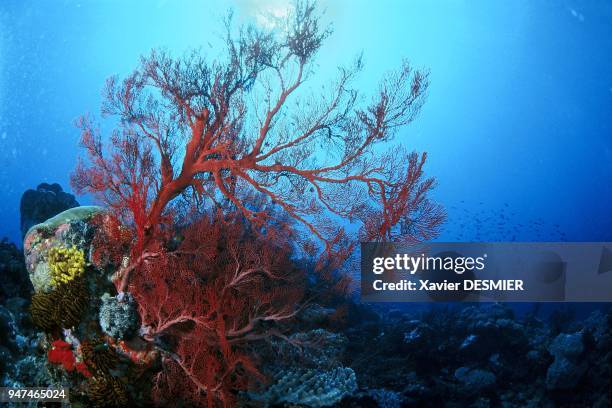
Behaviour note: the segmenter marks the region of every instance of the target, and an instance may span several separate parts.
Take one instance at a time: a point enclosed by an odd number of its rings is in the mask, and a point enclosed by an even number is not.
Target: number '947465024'
[[[66,388],[55,388],[33,387],[14,388],[2,387],[0,390],[0,402],[4,403],[7,402],[69,402],[69,390]]]

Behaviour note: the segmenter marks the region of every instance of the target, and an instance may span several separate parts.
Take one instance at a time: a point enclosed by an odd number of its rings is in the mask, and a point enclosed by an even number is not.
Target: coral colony
[[[362,66],[359,60],[350,67],[340,69],[332,90],[314,99],[300,91],[315,73],[314,57],[329,33],[320,23],[313,4],[299,2],[280,33],[270,34],[250,27],[237,30],[227,21],[224,58],[212,61],[198,51],[177,59],[163,51],[152,51],[126,79],[110,78],[104,92],[103,113],[119,119],[108,143],[90,117],[80,119],[81,142],[86,154],[71,178],[77,193],[92,193],[103,207],[76,207],[31,228],[25,238],[26,262],[35,291],[31,308],[33,321],[47,333],[48,360],[55,368],[56,383],[70,385],[72,400],[95,406],[143,403],[164,406],[234,406],[245,399],[270,404],[299,404],[316,407],[332,405],[357,389],[355,372],[322,350],[343,339],[331,332],[299,326],[307,310],[334,299],[340,302],[350,283],[340,269],[359,239],[417,241],[435,237],[445,212],[427,197],[435,182],[422,174],[427,155],[378,147],[391,140],[398,129],[416,118],[428,89],[428,75],[405,62],[382,80],[377,94],[364,106],[351,83]],[[343,229],[343,220],[360,223],[359,236],[352,236]],[[410,220],[410,234],[394,234],[396,224]],[[274,350],[284,350],[285,362],[273,357]]]
[[[72,189],[95,199],[97,205],[82,206],[58,185],[44,183],[24,193],[20,206],[23,249],[0,240],[0,387],[15,390],[33,387],[65,391],[74,407],[381,407],[610,407],[612,403],[612,314],[603,307],[581,320],[568,308],[555,304],[548,318],[541,303],[507,306],[500,303],[456,305],[358,303],[350,276],[355,273],[359,241],[377,244],[368,273],[375,289],[409,291],[416,279],[426,295],[460,287],[452,277],[481,271],[493,261],[486,254],[428,253],[421,243],[438,236],[446,212],[429,198],[435,182],[424,173],[427,154],[406,151],[409,140],[395,143],[394,137],[418,116],[429,88],[429,74],[404,62],[384,76],[372,96],[362,95],[355,80],[362,67],[361,58],[337,70],[336,78],[319,78],[316,55],[330,34],[312,2],[298,2],[272,31],[235,25],[229,16],[215,60],[201,50],[177,57],[158,49],[143,57],[129,76],[107,80],[101,109],[108,122],[101,126],[89,115],[78,120],[83,155],[71,177]],[[503,286],[486,275],[484,280],[470,279],[472,291]],[[379,249],[385,241],[389,246],[418,248],[413,257]],[[448,280],[417,274],[416,270],[452,272]],[[459,227],[481,229],[485,223],[475,219]],[[506,228],[509,216],[504,212],[498,224]]]

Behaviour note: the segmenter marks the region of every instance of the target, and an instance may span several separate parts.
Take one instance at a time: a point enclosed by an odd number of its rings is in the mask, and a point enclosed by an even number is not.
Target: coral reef
[[[344,332],[350,340],[342,363],[354,369],[362,391],[347,397],[340,406],[347,407],[354,406],[375,407],[367,390],[382,389],[398,393],[402,399],[402,406],[501,406],[511,408],[529,406],[610,406],[611,374],[612,310],[595,312],[582,321],[574,317],[563,324],[566,332],[558,333],[556,320],[543,320],[529,314],[518,318],[510,307],[499,304],[484,304],[475,306],[440,307],[424,312],[413,312],[407,308],[394,310],[383,306],[375,306],[376,316],[360,313],[362,320],[353,322]]]
[[[92,339],[86,340],[81,343],[80,348],[83,360],[92,373],[98,377],[105,377],[112,376],[112,372],[117,369],[120,363],[120,357],[117,352],[99,337],[93,337]]]
[[[28,317],[27,309],[28,305],[25,299],[16,297],[9,299],[0,306],[0,387],[49,386],[57,383],[52,377],[47,367],[47,356],[38,346],[44,342],[44,336],[34,330]]]
[[[366,391],[362,393],[362,396],[372,399],[376,404],[378,408],[401,408],[404,398],[400,393],[384,389],[372,389]]]
[[[10,297],[1,301],[0,308],[0,386],[17,388],[27,386],[47,386],[57,384],[48,369],[46,354],[39,346],[45,342],[44,336],[35,330],[28,313],[29,300],[20,297]],[[21,262],[19,268],[25,270],[22,257],[16,255],[15,262]],[[4,293],[12,293],[8,287]]]
[[[76,207],[59,214],[43,223],[33,226],[29,231],[24,240],[24,248],[25,260],[30,279],[36,293],[43,292],[49,292],[54,289],[51,266],[49,260],[49,252],[57,251],[52,248],[69,248],[76,247],[78,252],[82,250],[85,262],[89,262],[90,246],[95,234],[95,229],[90,220],[96,215],[105,212],[99,207]]]
[[[119,379],[109,376],[104,376],[99,378],[95,378],[90,382],[89,393],[89,399],[93,407],[115,407],[120,408],[129,406],[129,398],[124,384]]]
[[[51,347],[48,352],[48,359],[50,363],[55,364],[61,364],[66,371],[73,371],[76,363],[74,356],[71,349],[72,345],[62,340],[55,340],[51,345]]]
[[[121,303],[117,298],[106,293],[102,296],[99,314],[99,320],[100,326],[103,332],[111,337],[118,339],[130,338],[137,332],[140,326],[140,321],[135,301],[130,293],[125,293]]]
[[[61,340],[57,340],[52,343],[47,355],[49,363],[61,365],[67,372],[77,371],[86,377],[91,377],[91,374],[83,361],[77,361],[72,349],[72,344]]]
[[[435,309],[418,313],[407,308],[360,305],[311,304],[286,325],[279,325],[269,343],[247,343],[258,351],[247,355],[245,348],[232,346],[225,361],[214,354],[224,352],[219,348],[203,351],[211,334],[196,327],[171,307],[180,298],[192,302],[196,293],[195,276],[224,276],[222,270],[235,270],[235,265],[228,261],[202,275],[181,274],[176,281],[138,293],[150,315],[145,317],[145,332],[135,333],[134,309],[143,307],[129,291],[119,298],[110,294],[114,290],[109,270],[90,265],[76,278],[33,294],[31,322],[27,314],[28,302],[15,296],[0,307],[0,362],[4,386],[61,385],[72,387],[71,398],[85,406],[148,406],[163,399],[149,400],[151,394],[172,396],[165,403],[196,404],[194,398],[175,398],[194,392],[180,363],[189,364],[191,374],[229,372],[221,364],[237,363],[237,373],[260,357],[264,376],[249,390],[239,382],[231,383],[235,390],[247,390],[238,395],[242,406],[365,407],[397,408],[407,406],[500,406],[511,408],[530,406],[610,406],[610,369],[612,361],[612,311],[596,311],[581,321],[567,311],[561,325],[557,314],[547,321],[530,314],[519,318],[511,308],[498,304]],[[33,237],[34,247],[25,252],[29,260],[48,264],[50,248],[71,248],[74,242],[86,242],[81,248],[86,259],[93,252],[91,242],[103,228],[89,219],[72,221],[41,232],[46,238]],[[205,230],[188,231],[176,250],[200,254],[188,263],[180,263],[182,271],[193,270],[193,265],[209,265],[205,257],[219,257],[219,246],[195,247],[191,235],[197,236]],[[342,328],[321,329],[340,306],[347,310]],[[234,324],[229,309],[221,308],[225,322],[214,322],[216,330]],[[46,326],[46,337],[33,331],[32,322]],[[206,236],[232,237],[221,229],[212,234],[208,228]],[[83,291],[91,295],[71,312],[70,305],[78,305]],[[241,304],[229,296],[228,308],[236,308]],[[145,278],[133,282],[147,288]],[[154,320],[157,311],[168,320]],[[245,298],[251,288],[236,293]],[[251,249],[261,257],[263,247]],[[183,288],[175,293],[166,292],[172,287]],[[269,328],[268,321],[253,326]],[[235,253],[246,254],[238,245]],[[163,305],[157,299],[173,300]],[[257,336],[271,332],[253,331]],[[154,269],[146,277],[155,278]],[[228,399],[230,405],[238,402]]]
[[[35,289],[30,307],[32,322],[46,332],[46,339],[40,343],[46,356],[53,382],[60,382],[71,388],[71,398],[87,405],[106,406],[105,398],[112,397],[117,406],[124,406],[128,398],[127,386],[115,376],[126,376],[136,363],[129,355],[115,350],[117,343],[111,337],[107,339],[99,321],[100,315],[115,319],[119,326],[112,329],[113,333],[127,330],[136,331],[139,321],[121,322],[121,310],[131,302],[127,295],[125,305],[114,304],[115,313],[112,309],[109,292],[114,292],[112,273],[106,266],[91,262],[93,242],[100,242],[106,231],[97,221],[107,219],[99,207],[76,207],[31,228],[25,238],[24,249],[27,268]],[[145,374],[149,366],[145,365],[137,369]],[[147,379],[142,374],[139,379]],[[131,308],[136,309],[132,301]]]
[[[454,373],[454,377],[461,383],[465,390],[477,394],[482,392],[488,389],[492,389],[496,382],[496,376],[490,371],[477,368],[473,369],[466,367],[459,367]]]
[[[61,186],[56,183],[52,184],[42,183],[34,190],[27,190],[22,196],[20,206],[22,236],[25,236],[29,228],[50,218],[68,209],[80,206],[74,196],[63,191]]]
[[[69,248],[63,247],[55,247],[50,249],[48,253],[48,262],[51,274],[51,284],[55,287],[69,282],[82,275],[85,270],[85,261],[84,252],[76,248],[76,245]]]
[[[405,63],[383,78],[373,98],[363,98],[353,82],[362,62],[340,70],[338,79],[320,99],[301,88],[317,66],[314,58],[328,34],[310,1],[296,3],[284,29],[269,34],[254,27],[236,31],[228,21],[224,49],[214,61],[194,52],[177,59],[162,51],[153,51],[125,80],[108,79],[103,112],[115,117],[118,128],[107,139],[87,116],[79,122],[88,161],[80,161],[70,181],[79,193],[91,193],[104,207],[74,207],[24,231],[40,214],[27,210],[32,192],[22,201],[25,263],[35,293],[30,307],[32,322],[46,332],[36,336],[28,334],[26,319],[7,307],[0,309],[0,353],[5,385],[33,379],[20,371],[37,369],[48,372],[47,383],[68,386],[76,406],[248,406],[356,407],[441,406],[603,406],[609,391],[612,334],[609,314],[594,316],[583,324],[568,318],[554,326],[535,317],[519,318],[511,308],[496,304],[440,309],[419,313],[407,309],[355,304],[345,297],[348,283],[341,270],[359,240],[416,243],[437,236],[445,211],[428,197],[436,182],[424,174],[426,154],[411,153],[390,142],[401,127],[413,121],[423,105],[429,84],[428,74]],[[38,193],[68,202],[58,186],[43,185]],[[43,357],[17,360],[19,354]],[[360,228],[344,228],[356,221]],[[14,302],[15,310],[28,306]]]
[[[34,324],[46,332],[51,332],[58,328],[57,305],[55,302],[55,297],[53,293],[49,294],[43,292],[39,293],[35,293],[32,298],[31,303],[30,310]]]
[[[553,340],[548,349],[549,353],[554,356],[554,360],[547,370],[546,381],[546,385],[548,389],[570,389],[577,385],[577,384],[587,368],[586,362],[581,360],[580,357],[584,350],[583,337],[583,333],[579,332],[570,334],[560,334]]]
[[[273,345],[278,358],[285,362],[285,364],[307,368],[331,368],[339,365],[348,340],[342,333],[334,333],[321,329],[316,329],[306,332],[301,332],[290,335],[287,340],[280,340],[274,341]]]
[[[74,248],[67,250],[63,248],[51,248],[49,259],[50,265],[49,269],[53,271],[50,277],[53,289],[49,292],[41,291],[33,294],[30,309],[33,322],[39,327],[50,333],[57,329],[74,327],[80,322],[89,304],[89,294],[86,280],[82,275],[84,271],[84,253]]]
[[[93,265],[101,269],[108,269],[112,271],[122,266],[123,263],[129,261],[130,246],[133,241],[132,231],[121,223],[118,218],[107,212],[96,213],[91,219],[89,223],[96,231],[91,243],[91,249],[90,260]]]
[[[81,320],[89,304],[89,295],[86,280],[80,277],[61,284],[54,290],[48,293],[43,292],[35,293],[32,297],[32,303],[30,308],[33,322],[39,327],[48,332],[52,332],[56,329],[61,328],[71,328],[77,325]]]
[[[607,405],[612,349],[611,313],[597,312],[582,322],[573,317],[545,321],[529,315],[518,319],[512,309],[500,304],[435,309],[421,314],[405,309],[346,304],[312,304],[289,313],[296,318],[272,330],[269,321],[250,324],[232,317],[244,316],[239,307],[252,307],[248,297],[256,295],[260,306],[263,274],[252,281],[228,273],[236,270],[236,262],[247,266],[268,258],[267,270],[280,271],[294,266],[281,260],[279,247],[243,247],[237,233],[241,228],[225,230],[216,223],[204,223],[183,231],[184,238],[171,250],[189,255],[178,262],[175,252],[149,260],[144,274],[136,276],[130,287],[140,286],[136,296],[127,291],[120,297],[111,295],[115,289],[111,281],[113,268],[125,255],[100,252],[102,262],[87,266],[82,274],[64,283],[42,285],[32,298],[32,320],[46,329],[49,340],[23,334],[19,326],[29,321],[23,315],[8,309],[0,314],[7,335],[0,352],[5,357],[6,385],[34,381],[71,385],[75,399],[89,406],[140,404],[207,404],[191,396],[203,390],[191,385],[192,378],[210,378],[210,384],[221,384],[215,376],[230,373],[232,390],[246,390],[239,395],[241,404],[359,407],[448,406],[450,401],[457,405],[520,407],[524,406]],[[113,218],[87,211],[85,220],[69,216],[68,224],[54,222],[41,229],[33,229],[26,255],[32,266],[46,264],[51,280],[48,251],[52,248],[71,248],[77,242],[86,262],[91,262],[95,242],[108,243],[109,232],[123,230],[104,224]],[[206,308],[193,315],[178,314],[182,301],[220,311],[226,320],[206,322],[215,332],[204,331],[190,320],[211,314]],[[243,286],[223,303],[217,294],[223,293],[224,277],[257,284]],[[269,343],[233,343],[242,327],[250,327],[247,336],[272,336]],[[330,319],[342,307],[345,322],[334,331]],[[230,347],[226,349],[211,347],[208,339],[224,336]],[[251,369],[255,388],[247,388],[239,374]],[[203,297],[196,282],[206,275],[210,291]],[[135,309],[144,317],[144,331],[137,332]],[[214,238],[215,245],[203,245],[194,238],[203,235]],[[236,402],[228,388],[218,401]],[[12,301],[14,311],[25,310],[27,302]],[[183,273],[162,278],[158,274],[167,269]],[[252,364],[260,357],[262,377]],[[90,299],[72,310],[76,299]],[[28,357],[17,357],[21,349]],[[279,304],[270,297],[270,306]],[[85,298],[77,293],[88,292]]]
[[[251,398],[264,402],[269,405],[280,404],[293,404],[316,408],[331,406],[340,401],[346,396],[352,394],[357,388],[356,376],[352,369],[343,367],[338,367],[327,371],[312,369],[296,369],[280,372],[276,374],[274,383],[262,394],[250,393]]]
[[[32,290],[32,286],[29,279],[27,271],[24,264],[23,253],[13,244],[4,239],[0,241],[0,302],[4,302],[7,299],[14,297],[28,298]]]
[[[157,404],[233,405],[238,391],[250,389],[264,380],[258,358],[261,345],[315,327],[294,329],[294,319],[308,303],[305,293],[323,298],[346,292],[349,280],[339,270],[359,240],[371,241],[385,239],[413,242],[436,236],[445,217],[443,209],[427,197],[436,183],[423,172],[427,156],[389,144],[385,150],[378,145],[392,140],[397,128],[412,122],[421,108],[429,84],[427,73],[405,62],[382,79],[371,102],[364,102],[350,82],[362,63],[343,69],[330,97],[319,98],[321,106],[292,121],[286,114],[305,94],[297,91],[289,103],[289,96],[307,81],[316,54],[327,35],[314,2],[296,2],[286,29],[272,33],[253,27],[235,30],[228,21],[223,50],[213,62],[194,51],[176,59],[164,51],[153,51],[125,80],[108,80],[103,111],[118,118],[113,136],[105,139],[90,117],[80,118],[81,140],[87,159],[80,161],[70,180],[77,193],[90,193],[107,208],[115,224],[93,217],[107,239],[93,239],[88,259],[96,269],[111,270],[119,303],[130,302],[125,293],[132,293],[142,322],[141,338],[159,351],[161,371],[155,376],[154,399]],[[100,320],[107,335],[119,334],[108,298]],[[44,265],[30,268],[37,292],[49,292]],[[309,351],[307,358],[314,367],[332,360],[328,354]],[[341,380],[348,370],[338,367],[326,371],[324,378]],[[336,153],[319,157],[313,148],[325,146]],[[262,123],[248,119],[266,105]],[[349,392],[329,390],[328,400],[338,399]],[[343,220],[360,223],[348,233]],[[304,257],[310,259],[307,269],[295,262]],[[289,339],[295,344],[311,340],[297,336]],[[264,94],[268,102],[250,104]],[[341,310],[327,321],[344,318]],[[101,298],[97,290],[90,290],[95,299]]]

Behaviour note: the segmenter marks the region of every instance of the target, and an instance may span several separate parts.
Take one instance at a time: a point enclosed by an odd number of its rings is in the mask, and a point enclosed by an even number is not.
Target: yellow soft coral
[[[48,261],[51,273],[51,283],[53,286],[57,286],[63,283],[67,283],[73,280],[77,277],[83,274],[86,266],[84,252],[74,246],[70,248],[60,247],[55,247],[50,249],[48,255]]]

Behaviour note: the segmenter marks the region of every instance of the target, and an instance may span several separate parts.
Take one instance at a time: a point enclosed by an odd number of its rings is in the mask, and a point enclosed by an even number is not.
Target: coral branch
[[[341,69],[328,94],[311,95],[305,87],[315,69],[315,55],[331,31],[321,27],[313,2],[297,2],[283,29],[270,34],[251,27],[236,31],[227,20],[224,58],[210,62],[198,51],[177,59],[160,50],[143,57],[137,69],[124,80],[108,79],[102,112],[119,120],[106,148],[101,133],[87,116],[80,120],[81,140],[89,161],[80,161],[72,177],[73,186],[79,193],[92,193],[113,212],[114,222],[101,222],[107,230],[105,242],[99,242],[93,254],[95,262],[108,262],[118,267],[114,277],[120,301],[128,290],[139,304],[144,338],[164,352],[164,371],[157,376],[157,395],[161,397],[183,390],[201,404],[203,394],[209,406],[232,403],[232,390],[245,388],[249,377],[259,377],[248,343],[284,336],[283,326],[304,307],[300,270],[293,264],[291,255],[297,248],[310,257],[319,254],[315,267],[321,279],[330,277],[349,256],[357,240],[418,241],[435,237],[444,218],[444,211],[427,197],[436,183],[423,175],[427,154],[410,153],[401,148],[382,149],[402,127],[413,121],[424,103],[429,83],[428,74],[405,63],[384,78],[370,103],[364,104],[353,82],[362,65],[360,57],[351,67]],[[349,236],[344,227],[353,222],[360,223],[360,236]],[[342,291],[348,281],[340,279],[336,286]]]

